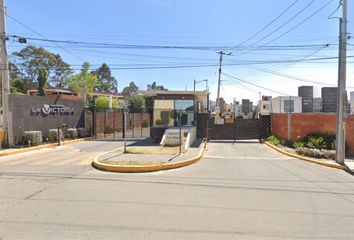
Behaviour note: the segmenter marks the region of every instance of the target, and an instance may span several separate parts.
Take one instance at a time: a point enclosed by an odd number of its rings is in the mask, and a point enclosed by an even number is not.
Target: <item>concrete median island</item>
[[[148,172],[164,170],[177,168],[189,165],[201,159],[206,145],[200,138],[186,151],[179,152],[179,147],[169,147],[167,146],[163,147],[154,145],[148,140],[135,143],[127,146],[126,150],[125,152],[123,147],[101,154],[95,158],[92,164],[94,167],[100,170],[116,172]]]

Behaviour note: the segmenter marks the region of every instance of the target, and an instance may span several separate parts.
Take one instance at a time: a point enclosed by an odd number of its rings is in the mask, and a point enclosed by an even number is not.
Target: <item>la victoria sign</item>
[[[41,113],[46,116],[49,115],[69,115],[74,113],[74,109],[72,108],[66,107],[63,105],[54,105],[44,104],[42,107],[32,108],[30,112],[36,114]]]

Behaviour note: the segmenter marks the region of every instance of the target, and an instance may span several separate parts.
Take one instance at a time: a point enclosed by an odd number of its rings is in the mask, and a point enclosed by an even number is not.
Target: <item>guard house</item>
[[[140,94],[154,98],[153,99],[152,124],[151,135],[152,139],[157,142],[161,139],[166,129],[176,127],[178,127],[178,114],[181,113],[181,123],[184,128],[189,127],[194,127],[195,125],[196,113],[201,112],[207,112],[209,107],[209,95],[207,91],[140,91]]]

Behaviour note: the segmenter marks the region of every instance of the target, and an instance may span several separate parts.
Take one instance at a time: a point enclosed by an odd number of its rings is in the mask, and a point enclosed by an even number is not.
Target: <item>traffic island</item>
[[[290,152],[285,150],[266,141],[262,141],[262,143],[266,144],[266,145],[275,150],[278,152],[290,157],[308,162],[313,163],[324,166],[339,169],[344,170],[350,172],[354,171],[353,170],[345,164],[343,165],[341,165],[332,160],[324,159],[317,159],[299,155],[293,152]]]
[[[134,173],[151,172],[172,169],[178,168],[190,165],[201,159],[207,143],[198,139],[188,150],[180,153],[176,152],[179,149],[174,147],[146,146],[128,146],[125,152],[123,147],[99,155],[92,161],[92,166],[99,170],[115,172]]]

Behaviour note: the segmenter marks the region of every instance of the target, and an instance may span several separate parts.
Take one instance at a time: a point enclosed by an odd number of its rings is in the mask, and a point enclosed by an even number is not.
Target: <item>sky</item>
[[[297,95],[297,86],[314,85],[315,97],[319,97],[321,87],[337,84],[338,60],[338,19],[329,19],[330,14],[333,18],[341,15],[341,8],[336,11],[340,0],[251,0],[247,1],[233,0],[131,0],[127,1],[107,0],[64,0],[58,1],[36,0],[29,1],[19,0],[5,0],[8,15],[7,20],[7,34],[42,40],[28,40],[27,45],[43,46],[50,51],[58,54],[78,72],[84,60],[90,62],[93,70],[103,63],[107,63],[112,69],[112,73],[118,80],[118,90],[120,91],[133,80],[142,90],[146,89],[146,85],[155,82],[171,90],[193,90],[193,80],[199,81],[207,79],[212,100],[216,98],[218,75],[219,51],[231,52],[231,55],[225,55],[223,61],[220,96],[229,101],[245,99],[258,100],[260,95]],[[354,44],[354,1],[348,1],[348,32],[353,34],[348,44]],[[347,90],[354,92],[354,74],[354,58],[348,58],[347,71]],[[26,46],[10,38],[8,44],[9,52],[17,51]],[[196,85],[196,90],[206,90],[205,82],[201,82]],[[354,45],[348,45],[348,56],[354,56]],[[57,40],[66,42],[47,42],[43,40]],[[74,42],[85,42],[90,44],[74,44]],[[161,48],[161,46],[172,46],[176,48]]]

